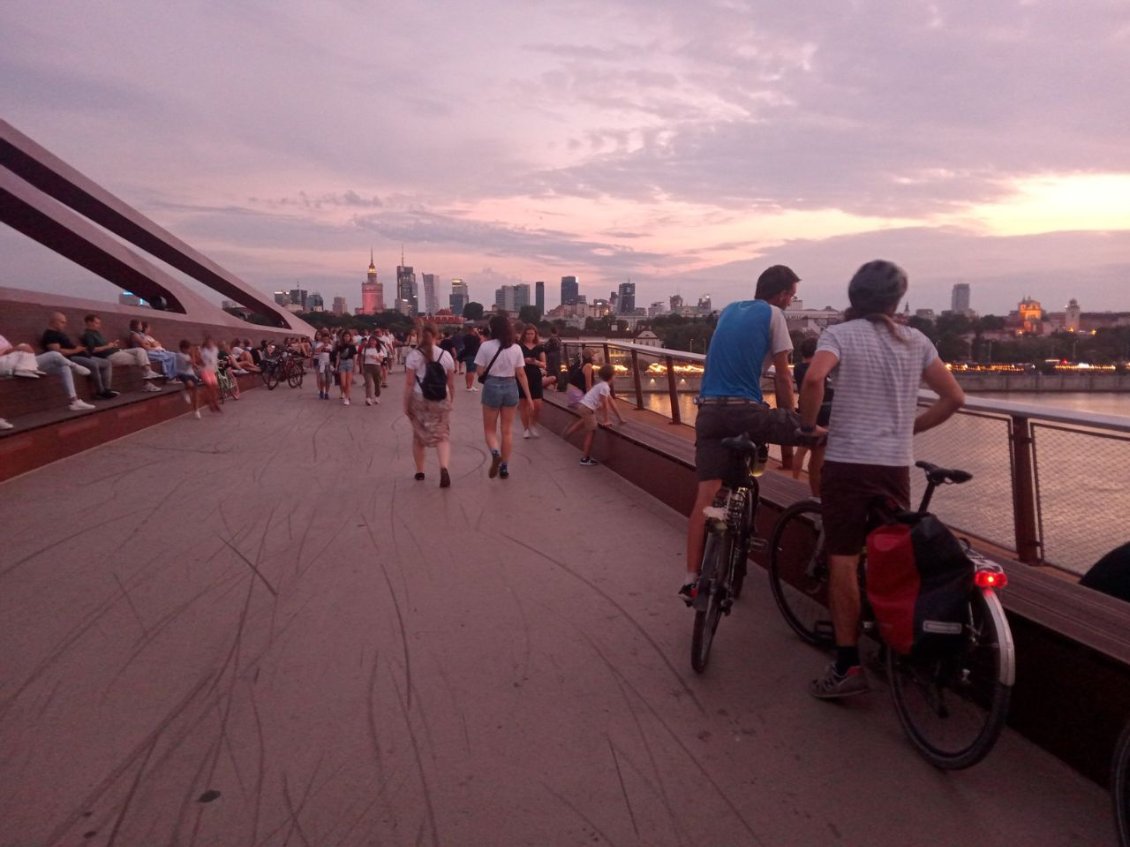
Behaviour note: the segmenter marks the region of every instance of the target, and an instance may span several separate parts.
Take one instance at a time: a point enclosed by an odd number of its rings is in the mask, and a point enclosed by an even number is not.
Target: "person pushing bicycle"
[[[913,461],[913,435],[943,423],[964,404],[965,395],[927,337],[916,329],[896,324],[892,318],[909,285],[905,271],[893,263],[877,259],[860,267],[847,286],[850,305],[844,322],[824,330],[800,390],[800,435],[814,433],[828,375],[833,376],[837,398],[831,409],[820,494],[829,571],[829,593],[837,656],[821,677],[810,682],[809,692],[819,699],[835,699],[869,690],[860,662],[858,646],[861,609],[858,568],[873,503],[882,497],[908,509],[910,496],[909,468]],[[938,394],[938,400],[920,413],[916,405],[921,382]]]
[[[725,479],[731,475],[733,453],[722,443],[725,438],[747,433],[754,442],[793,445],[812,442],[813,436],[800,434],[800,419],[796,412],[789,360],[792,345],[783,311],[794,298],[799,278],[787,265],[773,265],[758,277],[754,299],[731,303],[721,312],[707,353],[705,368],[697,404],[695,460],[698,483],[695,502],[689,516],[686,555],[686,575],[678,593],[688,606],[693,602],[705,540],[705,509],[711,506]],[[771,364],[774,369],[775,410],[766,405],[761,392],[761,376]]]

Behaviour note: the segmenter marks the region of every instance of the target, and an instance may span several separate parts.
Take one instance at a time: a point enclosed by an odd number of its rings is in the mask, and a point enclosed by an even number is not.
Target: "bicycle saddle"
[[[724,447],[744,455],[752,455],[761,449],[762,445],[752,440],[746,432],[739,435],[726,438],[721,442]]]
[[[914,464],[926,472],[928,482],[935,485],[939,485],[948,482],[959,484],[972,480],[972,474],[962,470],[942,468],[926,461],[918,461]]]

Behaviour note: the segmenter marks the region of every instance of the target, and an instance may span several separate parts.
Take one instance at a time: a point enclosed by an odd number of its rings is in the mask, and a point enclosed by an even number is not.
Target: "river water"
[[[1126,481],[1130,476],[1130,434],[1033,420],[1040,520],[1046,561],[1081,575],[1103,554],[1130,539],[1130,530],[1125,529]],[[979,414],[960,414],[941,426],[915,437],[915,458],[970,471],[975,479],[959,488],[950,486],[939,492],[931,507],[950,525],[1009,549],[1015,549],[1008,417]],[[1130,395],[1107,393],[1008,393],[971,393],[978,400],[996,400],[1046,408],[1049,414],[1066,411],[1130,418]],[[644,393],[645,408],[670,416],[670,400],[665,393]],[[678,395],[682,422],[693,426],[696,412],[692,393]],[[922,485],[913,475],[915,500],[921,495]],[[631,390],[620,394],[627,400]]]

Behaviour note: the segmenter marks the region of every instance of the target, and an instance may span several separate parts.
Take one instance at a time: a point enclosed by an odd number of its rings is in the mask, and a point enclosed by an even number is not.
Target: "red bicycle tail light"
[[[975,585],[980,588],[990,588],[997,589],[1005,587],[1008,582],[1007,576],[1003,571],[987,570],[979,570],[975,572]]]

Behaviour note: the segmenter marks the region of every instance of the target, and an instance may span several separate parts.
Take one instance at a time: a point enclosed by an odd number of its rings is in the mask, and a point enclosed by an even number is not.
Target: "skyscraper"
[[[361,314],[372,315],[384,311],[383,290],[383,284],[378,281],[377,274],[371,250],[371,259],[366,279],[361,284],[362,299]]]
[[[451,282],[451,292],[449,300],[451,310],[454,315],[461,316],[466,305],[470,302],[468,286],[461,278],[453,278]]]
[[[968,314],[970,310],[970,285],[966,283],[958,283],[953,286],[951,297],[951,311],[958,314]]]
[[[423,273],[422,279],[424,290],[424,300],[426,313],[433,316],[438,310],[438,302],[436,290],[437,280],[435,274]]]
[[[397,266],[397,310],[414,317],[419,311],[418,294],[416,276],[411,266],[405,266],[402,251],[402,264]]]
[[[335,315],[341,316],[347,314],[348,311],[346,301],[344,297],[334,296],[332,310]]]
[[[308,290],[297,288],[289,290],[289,302],[291,305],[298,306],[301,311],[307,311],[307,306],[306,302],[308,294]]]
[[[634,313],[635,307],[635,284],[631,282],[627,282],[619,284],[617,306],[617,314],[630,314]]]
[[[527,283],[522,283],[512,286],[514,293],[513,298],[515,311],[520,311],[523,307],[531,305],[531,286]]]
[[[311,292],[307,300],[308,310],[312,312],[320,312],[324,311],[324,297],[319,293],[315,292]]]
[[[577,276],[570,275],[561,277],[561,305],[573,305],[577,303],[579,292],[579,281]]]
[[[545,311],[545,285],[544,281],[537,281],[535,284],[535,305],[538,312],[539,316],[544,315]]]

